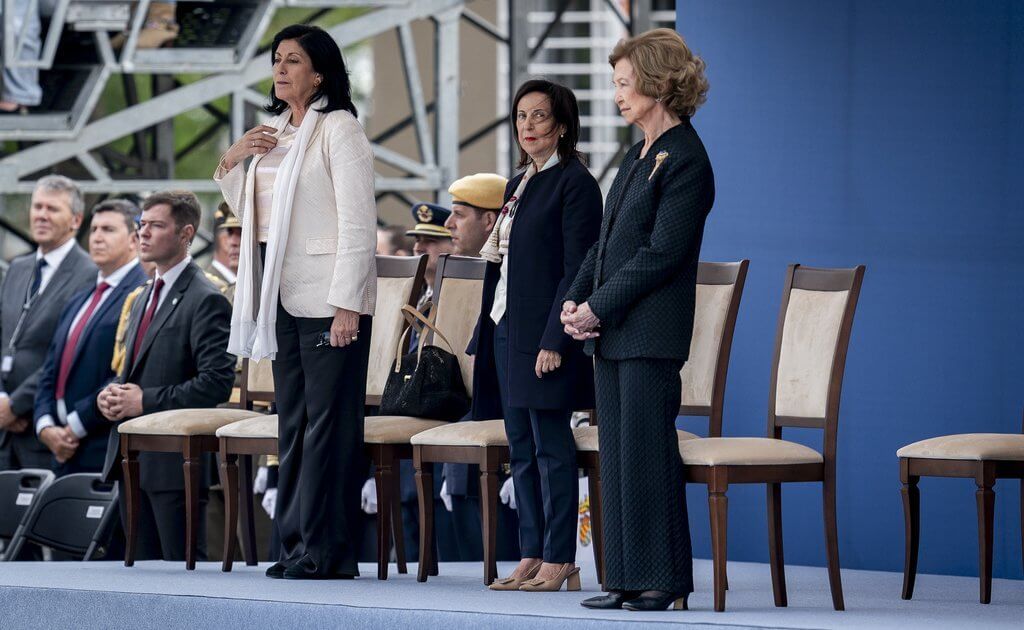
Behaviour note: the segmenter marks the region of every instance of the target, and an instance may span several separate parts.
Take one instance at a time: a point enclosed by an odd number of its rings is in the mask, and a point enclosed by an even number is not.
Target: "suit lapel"
[[[168,320],[178,305],[198,269],[195,264],[190,262],[183,271],[159,306],[150,325],[145,334],[138,355],[138,359],[132,366],[132,373],[145,356],[152,344],[155,337]]]
[[[133,272],[123,279],[117,286],[112,289],[110,294],[92,315],[81,335],[72,362],[72,370],[80,356],[86,340],[108,311],[116,304],[120,307],[119,303],[122,299],[124,295],[134,289],[136,285],[131,281],[135,278]],[[81,303],[77,308],[81,309]],[[86,299],[90,299],[91,294]]]
[[[26,318],[26,324],[35,319],[34,315],[41,309],[55,298],[54,296],[59,292],[61,288],[69,282],[73,274],[73,269],[78,261],[80,248],[77,243],[66,256],[54,272],[44,290],[33,303]]]

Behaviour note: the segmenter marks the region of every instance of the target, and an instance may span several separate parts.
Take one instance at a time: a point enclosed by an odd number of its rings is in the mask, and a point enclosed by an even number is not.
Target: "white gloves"
[[[440,497],[447,511],[452,512],[453,508],[452,500],[452,496],[447,488],[447,482],[448,481],[444,480],[440,489]]]
[[[275,511],[277,492],[278,492],[277,488],[270,488],[265,491],[261,504],[264,509],[271,519],[273,519]]]
[[[267,491],[268,468],[264,466],[258,467],[258,469],[253,486],[253,494],[263,494]]]
[[[507,505],[513,510],[517,509],[514,485],[511,476],[502,485],[499,495],[502,503]]]
[[[368,514],[376,514],[378,510],[377,503],[377,492],[375,479],[371,477],[364,484],[361,491],[361,509]]]

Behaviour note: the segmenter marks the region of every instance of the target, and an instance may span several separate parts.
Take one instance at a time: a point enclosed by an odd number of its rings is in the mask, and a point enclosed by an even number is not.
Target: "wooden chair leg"
[[[490,454],[485,454],[480,466],[480,486],[482,537],[482,542],[484,558],[484,585],[490,585],[497,577],[496,557],[497,535],[498,474],[496,456]]]
[[[774,600],[776,607],[786,607],[788,603],[785,574],[784,558],[781,483],[768,483],[767,489],[768,532],[769,542],[769,554]]]
[[[226,448],[222,445],[221,452],[221,481],[223,489],[225,506],[224,545],[222,560],[222,571],[231,572],[237,544],[237,539],[236,535],[238,518],[239,492],[237,458],[236,454],[226,452]]]
[[[605,579],[602,520],[603,516],[601,498],[599,465],[587,470],[589,493],[589,499],[591,522],[591,532],[596,572],[600,583],[603,587]]]
[[[253,480],[254,479],[252,455],[244,455],[239,458],[239,490],[241,498],[241,504],[239,514],[243,555],[247,566],[256,566],[258,562],[255,527]]]
[[[835,476],[833,470],[831,473],[827,472],[823,484],[823,503],[826,549],[829,580],[834,609],[839,612],[845,609],[844,599],[842,590],[838,541],[836,506]]]
[[[993,546],[994,508],[995,495],[993,489],[995,480],[994,469],[990,462],[981,462],[976,479],[976,484],[979,488],[976,492],[979,542],[979,559],[980,603],[989,604],[991,600]]]
[[[393,498],[389,493],[392,487],[391,478],[392,474],[391,461],[380,457],[375,463],[375,482],[377,494],[377,546],[378,580],[387,580],[390,557],[391,533],[391,512],[390,508]]]
[[[431,464],[422,462],[419,456],[419,447],[416,447],[414,458],[415,476],[417,489],[419,512],[419,561],[417,581],[425,582],[428,576],[433,548],[433,528],[434,524],[433,507],[433,484]]]
[[[714,607],[717,612],[723,612],[725,608],[725,599],[726,595],[725,580],[727,529],[727,508],[728,502],[725,492],[709,492],[709,508],[712,532],[714,587]]]
[[[728,501],[726,493],[728,487],[727,474],[727,469],[719,467],[711,467],[709,476],[708,491],[709,512],[711,524],[714,585],[714,607],[717,612],[724,612],[726,596],[727,533],[727,519]]]
[[[130,436],[120,436],[124,446],[122,452],[123,457],[122,464],[125,491],[123,499],[125,501],[127,521],[126,532],[125,567],[133,566],[137,546],[138,532],[139,509],[141,504],[141,494],[139,485],[140,471],[137,451],[130,450]]]
[[[199,458],[199,449],[197,444],[192,444],[187,442],[185,446],[183,469],[185,480],[186,516],[186,535],[185,548],[186,570],[195,570],[198,541],[199,523],[199,501],[201,464]]]
[[[907,600],[912,599],[916,578],[920,537],[920,491],[918,485],[919,477],[910,475],[908,471],[908,463],[907,459],[901,459],[901,479],[902,483],[901,492],[905,521],[905,557],[902,599]]]
[[[402,519],[401,494],[399,467],[400,461],[397,457],[392,457],[392,475],[390,492],[391,502],[389,506],[391,526],[394,543],[398,573],[403,575],[408,573],[404,534],[404,527]],[[382,504],[378,504],[380,510]]]

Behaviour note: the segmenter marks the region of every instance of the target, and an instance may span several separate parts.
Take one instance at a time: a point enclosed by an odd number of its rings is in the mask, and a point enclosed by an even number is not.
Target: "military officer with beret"
[[[504,176],[491,173],[479,173],[460,178],[450,185],[448,192],[453,196],[451,213],[444,225],[450,231],[454,252],[462,256],[478,257],[482,248],[494,226],[502,206],[507,180]]]

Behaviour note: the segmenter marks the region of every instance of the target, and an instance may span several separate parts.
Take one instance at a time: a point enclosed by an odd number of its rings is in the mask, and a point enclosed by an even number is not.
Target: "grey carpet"
[[[640,613],[588,611],[577,603],[598,591],[592,576],[584,578],[584,593],[495,593],[482,585],[482,566],[475,563],[441,564],[440,575],[423,584],[415,582],[415,565],[410,565],[410,575],[392,574],[388,583],[377,582],[374,565],[362,565],[363,577],[355,581],[299,582],[266,579],[260,570],[237,564],[233,573],[223,574],[216,563],[202,563],[195,572],[186,572],[181,563],[142,562],[129,569],[118,563],[0,563],[0,628],[291,628],[496,628],[523,629],[556,628],[564,630],[655,626],[753,628],[890,628],[933,630],[937,628],[1022,628],[1024,615],[1024,584],[1014,580],[995,580],[992,605],[984,606],[977,602],[978,583],[975,578],[921,575],[913,602],[900,600],[901,574],[843,570],[847,612],[832,612],[826,572],[823,568],[787,567],[790,607],[774,608],[768,565],[730,562],[727,613],[712,612],[710,561],[695,561],[697,591],[691,598],[689,612]]]

